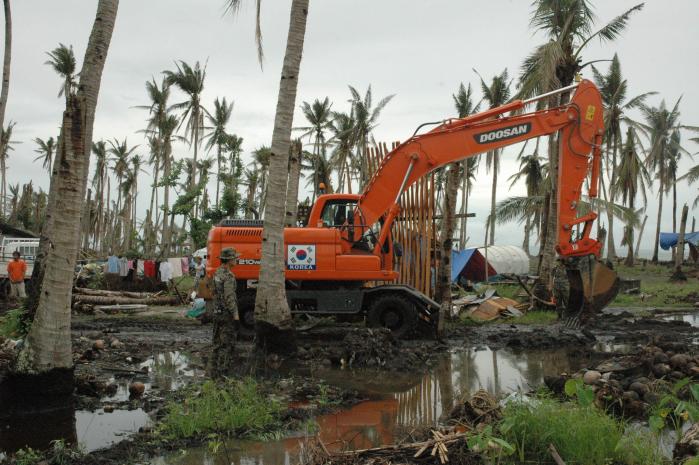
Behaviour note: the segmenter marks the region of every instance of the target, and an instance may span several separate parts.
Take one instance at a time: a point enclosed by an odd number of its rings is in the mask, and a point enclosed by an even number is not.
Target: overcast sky
[[[297,103],[327,96],[334,102],[333,110],[348,110],[348,83],[363,91],[371,84],[376,100],[388,94],[397,94],[382,114],[375,138],[382,141],[405,140],[421,122],[438,120],[455,115],[451,96],[461,82],[478,84],[475,67],[486,79],[506,68],[516,77],[523,58],[544,39],[529,28],[530,0],[311,0]],[[146,113],[133,107],[148,103],[144,83],[153,77],[160,82],[162,70],[174,68],[173,60],[209,62],[203,100],[210,108],[215,97],[226,97],[236,102],[229,130],[244,138],[245,153],[270,143],[280,72],[288,26],[290,0],[263,0],[262,17],[265,57],[263,72],[257,61],[254,40],[254,0],[246,0],[238,18],[224,16],[223,0],[122,0],[103,78],[94,131],[95,140],[127,137],[130,144],[142,144],[138,151],[147,156],[145,141],[137,131],[144,127]],[[35,159],[33,138],[56,136],[64,101],[56,96],[62,82],[45,63],[46,52],[61,43],[73,44],[80,66],[97,5],[95,0],[13,0],[12,74],[6,120],[17,121],[13,139],[21,142],[9,156],[8,183],[32,181],[47,190],[48,176]],[[609,59],[617,52],[632,96],[649,90],[660,93],[649,102],[657,105],[663,97],[671,105],[681,96],[682,123],[699,126],[699,91],[696,84],[699,71],[699,30],[696,26],[699,4],[696,0],[648,0],[644,9],[632,17],[628,29],[618,41],[608,44],[590,43],[582,60]],[[481,169],[471,201],[477,217],[469,222],[470,244],[481,245],[490,196],[490,175]],[[509,188],[508,177],[515,172],[517,148],[504,151],[498,200],[523,193],[523,187]],[[594,1],[600,25],[634,5],[638,0]],[[522,244],[522,227],[513,223],[495,230],[498,244]],[[649,221],[641,248],[650,250],[658,200],[654,197],[648,201]],[[679,204],[693,201],[698,189],[679,185]],[[144,215],[149,181],[142,179],[139,216]],[[671,214],[668,208],[663,218],[663,230],[671,229]],[[699,148],[685,134],[685,147],[694,154]],[[186,146],[175,149],[176,158],[190,156]],[[172,97],[173,103],[185,99],[177,90]],[[297,110],[294,125],[305,125]],[[694,163],[685,157],[681,172]],[[600,63],[599,68],[606,70],[608,63]],[[590,69],[583,76],[591,78]]]

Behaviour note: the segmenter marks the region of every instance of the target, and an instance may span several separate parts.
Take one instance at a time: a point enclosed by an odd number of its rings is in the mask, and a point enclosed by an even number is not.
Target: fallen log
[[[79,287],[75,287],[73,290],[74,294],[88,295],[93,296],[125,297],[141,299],[144,298],[149,298],[153,297],[158,294],[146,292],[115,291],[107,290],[99,290]]]
[[[77,294],[73,294],[73,304],[82,303],[97,305],[128,305],[132,304],[153,305],[177,305],[180,303],[178,298],[175,296],[164,296],[141,298],[136,298],[116,296],[101,296]]]

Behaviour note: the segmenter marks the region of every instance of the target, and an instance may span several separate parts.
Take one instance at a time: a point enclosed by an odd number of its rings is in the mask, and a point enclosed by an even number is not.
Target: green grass
[[[555,323],[558,318],[556,312],[548,311],[533,310],[526,313],[521,317],[517,318],[513,317],[509,318],[498,318],[493,320],[487,321],[476,320],[464,315],[461,316],[461,324],[468,326],[479,326],[489,324],[501,324],[536,325],[547,325]]]
[[[624,424],[592,406],[586,407],[570,402],[561,403],[551,398],[541,398],[534,407],[521,403],[510,403],[503,411],[504,418],[500,424],[500,429],[503,439],[516,447],[515,454],[509,458],[511,464],[518,464],[530,463],[553,464],[548,445],[553,444],[567,465],[606,465],[611,463],[629,465],[658,465],[666,463],[658,451],[656,437],[648,432],[626,430]]]
[[[159,426],[159,430],[166,438],[175,439],[200,438],[211,433],[225,433],[228,437],[259,438],[279,432],[284,426],[280,418],[284,408],[279,402],[268,399],[253,379],[249,378],[244,380],[228,380],[218,385],[212,381],[205,381],[195,392],[193,387],[190,394],[182,401],[172,401],[166,405],[166,414]]]
[[[0,317],[0,336],[7,338],[16,338],[23,337],[28,332],[28,328],[25,327],[25,323],[20,319],[23,313],[23,309],[15,309],[7,312],[4,316]]]
[[[641,279],[641,294],[645,295],[642,301],[640,294],[619,294],[610,305],[626,307],[650,307],[681,308],[692,307],[695,301],[699,301],[690,295],[695,294],[699,295],[699,280],[690,276],[686,282],[677,283],[668,281],[672,271],[668,266],[647,264],[643,266],[639,264],[633,267],[617,266],[615,269],[621,278]],[[685,267],[685,272],[689,271],[690,267]]]

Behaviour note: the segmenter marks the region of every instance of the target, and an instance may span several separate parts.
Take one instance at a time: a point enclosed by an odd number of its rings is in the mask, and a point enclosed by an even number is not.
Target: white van
[[[38,252],[39,242],[39,238],[30,238],[26,239],[22,238],[3,237],[2,242],[0,242],[0,280],[7,280],[7,263],[13,259],[12,255],[15,251],[19,251],[23,260],[27,263],[27,279],[31,276],[35,259]]]

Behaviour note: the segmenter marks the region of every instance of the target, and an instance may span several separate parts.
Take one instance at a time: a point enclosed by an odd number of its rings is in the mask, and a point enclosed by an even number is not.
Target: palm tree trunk
[[[616,258],[616,254],[614,238],[614,218],[611,209],[607,209],[608,219],[607,246],[607,259],[612,261]],[[612,203],[615,201],[615,186],[617,162],[617,153],[618,145],[615,133],[613,143],[613,148],[612,163],[609,188],[609,202]]]
[[[289,164],[289,169],[286,199],[286,206],[285,225],[288,227],[295,227],[297,222],[298,204],[298,197],[299,183],[301,163],[302,149],[300,141],[294,141],[291,145]]]
[[[87,193],[87,198],[84,204],[83,208],[83,212],[81,216],[82,222],[82,226],[81,230],[82,236],[82,247],[85,252],[88,248],[89,231],[91,223],[92,205],[92,190],[88,188]]]
[[[111,181],[109,177],[105,176],[107,181],[106,186],[106,199],[105,222],[105,226],[109,224],[110,216],[110,201]],[[106,250],[105,246],[109,244],[109,241],[104,241],[106,240],[100,237],[101,249],[104,253]],[[104,229],[106,234],[107,229],[106,227]]]
[[[491,209],[489,218],[490,224],[490,232],[489,245],[494,245],[495,229],[495,211],[496,203],[497,183],[499,167],[499,161],[498,163],[499,154],[499,150],[495,150],[492,155],[493,157],[493,161],[492,165],[493,171],[493,179],[491,193]]]
[[[645,227],[648,217],[649,216],[645,215],[639,231],[639,235],[637,239],[636,244],[634,255],[634,259],[638,259],[641,241]]]
[[[70,368],[73,364],[72,359],[70,326],[72,285],[80,230],[80,218],[88,178],[95,110],[104,66],[112,35],[118,7],[119,0],[99,0],[95,20],[85,54],[78,93],[64,112],[62,131],[64,135],[59,157],[55,207],[60,214],[54,217],[54,224],[49,236],[52,247],[46,258],[46,266],[36,316],[30,330],[18,364],[18,370],[28,373],[44,372],[57,368]]]
[[[437,283],[435,291],[435,300],[441,304],[441,310],[439,316],[437,332],[440,337],[443,332],[445,320],[451,308],[451,252],[453,248],[453,238],[455,226],[456,200],[458,194],[460,166],[459,163],[451,163],[446,176],[446,184],[444,192],[443,215],[440,238],[441,247],[439,265],[437,276]]]
[[[673,180],[672,178],[673,186],[673,200],[672,221],[673,233],[677,233],[677,196],[676,185],[677,183],[676,176],[673,172]],[[677,246],[672,248],[672,260],[674,263],[677,249]]]
[[[12,26],[10,0],[4,0],[5,26],[5,41],[3,66],[2,87],[0,93],[0,130],[4,130],[4,120],[8,98],[11,64],[12,32]],[[2,185],[0,195],[1,199],[0,210],[0,217],[4,217],[7,198],[6,191],[6,166],[5,149],[4,144],[0,143],[0,156],[2,159]]]
[[[664,161],[665,160],[661,161],[659,177],[659,198],[657,218],[656,232],[655,237],[654,250],[652,258],[652,263],[656,264],[658,263],[659,245],[659,239],[661,224],[662,213],[664,192],[665,187],[664,182],[665,173],[664,172]]]
[[[530,256],[530,234],[531,222],[531,218],[528,214],[525,221],[524,236],[523,243],[522,247],[528,256]]]
[[[266,214],[263,232],[262,256],[255,308],[256,330],[258,346],[274,353],[294,353],[296,346],[293,325],[285,291],[285,247],[283,233],[283,228],[289,148],[299,75],[307,20],[309,0],[292,0],[290,22],[277,105],[270,158]]]
[[[462,250],[465,248],[466,240],[467,217],[466,216],[468,212],[468,195],[469,175],[470,175],[467,160],[462,163],[463,167],[463,174],[461,190],[461,214],[464,215],[460,220],[459,237],[459,249]]]
[[[548,139],[548,148],[549,158],[551,191],[544,198],[549,201],[544,203],[545,213],[545,219],[542,231],[543,238],[540,242],[540,253],[538,271],[538,279],[534,289],[537,297],[547,301],[551,298],[552,280],[556,257],[555,248],[557,236],[558,220],[557,214],[558,210],[557,189],[558,158],[559,150],[559,143],[557,135],[551,135]],[[556,102],[549,105],[551,107],[556,106]]]
[[[218,209],[219,207],[219,193],[220,189],[221,169],[221,145],[217,144],[218,149],[217,156],[217,172],[216,187],[216,191],[215,208]]]

